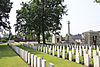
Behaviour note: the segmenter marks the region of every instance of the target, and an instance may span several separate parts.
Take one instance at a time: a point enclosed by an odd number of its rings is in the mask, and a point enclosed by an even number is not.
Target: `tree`
[[[17,11],[17,22],[15,26],[16,26],[16,31],[25,32],[27,33],[28,32],[32,31],[36,34],[38,38],[38,43],[40,39],[40,34],[42,34],[43,40],[44,45],[45,43],[45,34],[48,30],[49,31],[54,34],[58,33],[58,30],[60,30],[62,26],[60,22],[61,18],[62,20],[62,15],[65,14],[66,14],[66,9],[65,11],[66,6],[62,4],[63,0],[44,0],[46,1],[42,0],[35,0],[31,1],[27,3],[22,3],[22,7],[21,9]]]
[[[95,3],[100,3],[100,0],[94,0],[97,2]]]
[[[43,39],[43,43],[45,44],[45,32],[48,31],[53,32],[51,33],[56,34],[58,29],[59,31],[61,29],[61,25],[60,20],[62,19],[62,15],[65,14],[66,14],[66,9],[65,11],[66,6],[62,4],[63,0],[44,0],[38,1],[40,0],[35,0],[35,1],[31,3],[33,3],[39,6],[35,9],[32,11],[36,14],[37,18],[35,19],[40,18],[38,19],[42,22],[38,24],[40,24],[40,26]],[[36,11],[38,12],[35,12]]]
[[[58,32],[56,31],[61,29],[61,25],[60,20],[62,19],[62,15],[65,14],[66,14],[65,8],[67,7],[62,4],[63,0],[41,0],[40,4],[37,6],[41,7],[39,9],[39,11],[42,11],[40,13],[41,17],[40,15],[41,19],[41,27],[42,31],[41,29],[43,38],[43,43],[45,43],[45,34],[43,34],[47,31],[50,31],[55,34]]]
[[[40,43],[40,30],[39,30],[39,23],[36,22],[39,20],[38,18],[36,20],[33,19],[36,18],[36,15],[35,14],[34,11],[33,11],[34,9],[31,9],[36,6],[31,6],[35,4],[30,4],[29,6],[27,3],[24,3],[22,2],[22,8],[19,10],[16,11],[17,12],[17,23],[15,24],[15,31],[19,32],[19,33],[23,33],[24,35],[28,35],[29,36],[29,35],[31,36],[32,35],[35,34],[37,35],[37,39],[39,44]],[[32,34],[30,35],[30,34]]]
[[[12,2],[9,1],[11,0],[0,0],[0,28],[3,27],[3,28],[9,30],[7,29],[11,29],[10,24],[9,20],[8,22],[9,16],[9,14],[12,7]]]

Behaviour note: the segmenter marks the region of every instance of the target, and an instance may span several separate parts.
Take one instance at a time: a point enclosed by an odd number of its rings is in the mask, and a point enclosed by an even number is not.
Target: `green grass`
[[[17,46],[28,51],[32,54],[36,55],[37,57],[41,57],[41,59],[43,55],[44,56],[44,60],[45,58],[47,65],[46,63],[47,67],[48,67],[48,63],[53,63],[54,65],[54,67],[86,67],[86,66],[79,64],[78,64],[75,62],[71,62],[71,61],[60,58],[59,58],[55,56],[50,55],[42,52],[38,51],[25,47],[21,45]]]
[[[6,43],[2,43],[4,44],[0,44],[0,67],[30,67],[16,54],[9,46],[8,47]]]

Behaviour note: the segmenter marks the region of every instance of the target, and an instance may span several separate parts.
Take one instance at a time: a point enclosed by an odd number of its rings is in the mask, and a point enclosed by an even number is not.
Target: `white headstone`
[[[32,53],[31,55],[31,67],[33,67],[34,59],[34,55]]]
[[[76,53],[76,62],[79,63],[80,63],[80,54],[78,53]]]
[[[41,58],[39,56],[37,59],[37,67],[41,67]]]
[[[97,46],[97,52],[99,52],[99,46]]]
[[[89,55],[87,54],[85,54],[84,63],[84,65],[89,66]]]
[[[22,50],[22,57],[25,61],[25,52],[26,51]]]
[[[49,45],[47,45],[47,48],[49,48]]]
[[[69,52],[69,47],[67,47],[67,52]]]
[[[89,58],[93,57],[92,56],[92,52],[91,49],[88,50]]]
[[[95,49],[95,45],[93,45],[94,50]]]
[[[52,48],[51,44],[50,47],[51,48]]]
[[[78,48],[76,48],[76,53],[78,53]]]
[[[40,45],[38,48],[38,51],[40,51]]]
[[[97,51],[95,50],[93,50],[93,60],[94,58],[97,54]]]
[[[54,67],[54,64],[50,63],[48,63],[48,67]]]
[[[57,53],[57,57],[60,57],[60,50],[58,48]]]
[[[80,56],[82,56],[82,50],[81,49],[79,50]]]
[[[100,50],[99,52],[99,57],[100,55]]]
[[[84,50],[84,46],[82,46],[83,52]]]
[[[44,46],[43,51],[45,54],[45,48]]]
[[[86,53],[86,49],[84,49],[83,52],[83,57]]]
[[[42,45],[41,47],[41,53],[42,51]]]
[[[56,50],[56,45],[55,47],[55,52]]]
[[[76,48],[76,43],[75,45],[75,50]]]
[[[51,56],[51,48],[49,48],[49,53]]]
[[[91,50],[91,48],[93,47],[89,46],[89,50]]]
[[[53,56],[55,56],[55,49],[53,45]]]
[[[57,52],[59,48],[59,47],[58,45],[57,48]]]
[[[62,46],[60,46],[60,53],[62,50]]]
[[[100,56],[97,56],[97,54],[94,58],[94,67],[100,67]]]
[[[34,56],[34,67],[37,67],[37,56]]]
[[[30,53],[28,53],[28,64],[30,64],[30,59],[31,61],[30,57]]]
[[[65,59],[65,47],[63,46],[62,58]]]
[[[46,67],[46,60],[42,60],[42,67]]]
[[[25,51],[25,61],[27,62],[28,61],[27,56],[28,58],[28,51]]]
[[[88,50],[88,46],[86,44],[86,52]]]
[[[72,61],[72,53],[73,52],[69,51],[69,60]]]
[[[46,46],[46,53],[48,53],[48,48]]]

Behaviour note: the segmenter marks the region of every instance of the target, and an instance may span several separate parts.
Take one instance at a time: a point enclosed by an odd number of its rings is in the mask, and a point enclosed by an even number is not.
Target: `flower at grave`
[[[44,57],[45,56],[42,56],[42,60]]]

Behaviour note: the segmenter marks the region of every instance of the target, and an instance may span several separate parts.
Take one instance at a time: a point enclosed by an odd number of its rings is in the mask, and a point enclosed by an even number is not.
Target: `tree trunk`
[[[45,35],[43,30],[42,29],[42,34],[43,40],[43,44],[45,44]]]
[[[37,36],[38,43],[40,44],[40,33],[38,33]]]

